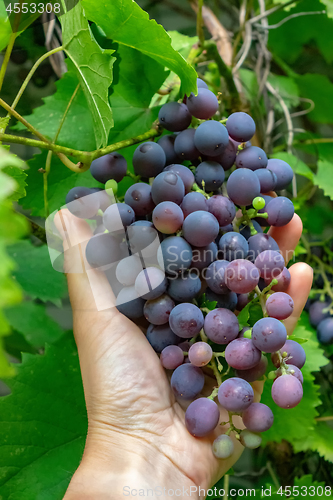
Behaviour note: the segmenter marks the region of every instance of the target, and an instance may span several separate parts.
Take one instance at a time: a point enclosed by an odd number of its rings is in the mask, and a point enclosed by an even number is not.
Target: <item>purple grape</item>
[[[90,188],[82,187],[74,187],[67,193],[66,198],[66,202],[67,208],[71,213],[77,217],[85,219],[90,219],[96,215],[100,207],[100,201],[98,195],[93,193],[93,192]]]
[[[318,341],[323,344],[332,344],[333,342],[333,318],[329,318],[323,319],[318,325],[317,329],[317,333]]]
[[[222,184],[225,178],[225,174],[224,170],[218,162],[212,161],[206,161],[199,164],[195,172],[195,180],[199,187],[203,189],[207,192],[212,191],[216,191]]]
[[[184,217],[183,213],[181,209],[177,204],[170,201],[166,201],[158,204],[155,208],[153,212],[153,223],[157,230],[164,234],[172,234],[176,232],[181,228],[183,223]]]
[[[171,171],[176,173],[182,180],[184,184],[185,190],[185,194],[190,193],[190,192],[195,181],[194,175],[191,170],[187,167],[183,165],[175,163],[171,164],[170,164],[164,168],[164,171]]]
[[[248,241],[249,247],[248,257],[251,262],[254,262],[258,255],[266,250],[273,250],[279,252],[279,246],[273,238],[267,234],[262,233],[258,233],[250,237]]]
[[[107,208],[103,216],[103,223],[107,230],[114,234],[119,233],[123,233],[125,228],[132,224],[135,219],[135,215],[134,210],[130,206],[125,203],[116,203]]]
[[[289,164],[282,160],[278,159],[269,159],[268,161],[267,168],[273,172],[276,175],[277,179],[276,189],[279,190],[285,189],[291,182],[293,178],[293,171]]]
[[[182,201],[184,197],[185,191],[184,183],[180,177],[174,172],[167,171],[159,174],[154,180],[152,184],[151,191],[153,201],[156,205],[162,202],[167,201],[171,201],[179,205]]]
[[[222,153],[225,148],[229,142],[229,138],[227,130],[225,126],[217,121],[212,120],[201,123],[195,131],[194,140],[195,145],[201,154],[213,157],[217,156]]]
[[[178,302],[189,302],[198,295],[201,289],[201,282],[199,276],[194,272],[189,272],[189,273],[182,275],[175,279],[170,279],[169,282],[168,294],[172,298]]]
[[[118,240],[113,236],[109,233],[102,233],[94,236],[90,239],[86,247],[86,257],[88,262],[91,267],[96,268],[106,266],[111,264],[119,260],[120,256],[120,249]]]
[[[113,152],[96,159],[92,161],[90,168],[90,172],[93,178],[102,183],[105,184],[107,181],[112,179],[119,183],[123,179],[126,174],[127,170],[127,161],[122,155],[117,152]]]
[[[155,205],[152,199],[151,192],[151,185],[144,183],[137,183],[129,187],[125,194],[124,200],[126,204],[130,206],[134,211],[136,216],[144,216],[150,214],[153,210]]]
[[[268,214],[267,223],[272,226],[279,227],[283,226],[287,224],[292,220],[294,213],[294,206],[292,202],[288,198],[281,196],[274,198],[269,202],[265,208],[266,213]]]
[[[255,432],[262,432],[266,431],[272,427],[274,421],[274,417],[273,413],[269,407],[264,404],[260,403],[252,403],[242,414],[243,423],[248,430]]]
[[[261,277],[265,280],[271,280],[280,274],[283,270],[285,266],[284,258],[279,252],[272,250],[265,250],[259,254],[255,260],[255,265],[258,269]]]
[[[288,374],[290,374],[294,376],[299,380],[302,385],[303,383],[303,375],[301,371],[297,366],[289,364],[288,367]],[[282,371],[281,368],[278,368],[275,373],[276,377],[278,377],[282,375]]]
[[[235,375],[238,377],[242,378],[248,382],[253,382],[261,379],[266,372],[268,364],[268,361],[266,357],[262,354],[259,363],[257,364],[252,368],[245,370],[235,370]]]
[[[161,125],[166,129],[172,132],[179,132],[186,129],[191,123],[192,117],[187,107],[184,103],[172,102],[168,102],[162,106],[159,112],[158,118]]]
[[[155,352],[160,353],[168,346],[178,344],[181,339],[175,335],[173,331],[170,328],[168,324],[160,325],[160,326],[149,324],[146,335],[148,341],[151,345]]]
[[[326,318],[330,317],[330,312],[329,310],[331,303],[327,301],[324,302],[316,301],[310,305],[309,310],[309,317],[310,323],[313,327],[317,327],[322,320]]]
[[[216,218],[220,226],[225,226],[233,222],[236,214],[236,208],[233,202],[228,198],[224,196],[220,195],[215,195],[210,197],[208,201],[208,208],[209,212],[213,214]]]
[[[195,398],[203,389],[205,380],[204,375],[201,369],[190,364],[183,364],[176,368],[172,375],[171,380],[171,387],[175,395],[180,398],[185,400],[189,400]]]
[[[184,355],[182,350],[179,346],[173,345],[169,345],[162,350],[160,358],[161,363],[163,367],[170,370],[174,370],[175,369],[183,363],[184,359]]]
[[[287,294],[283,292],[276,292],[267,299],[266,304],[266,309],[269,316],[278,320],[282,320],[288,318],[292,314],[294,307],[294,303],[292,298]]]
[[[197,335],[203,327],[204,323],[204,319],[203,315],[201,311],[198,307],[193,304],[189,303],[181,303],[173,308],[170,314],[169,321],[170,327],[174,333],[178,336],[182,338],[191,338]]]
[[[174,147],[176,155],[183,161],[186,160],[194,160],[198,158],[200,154],[196,147],[195,148],[194,139],[195,129],[186,129],[178,134],[175,140]]]
[[[244,206],[252,204],[253,199],[260,195],[260,183],[258,178],[254,172],[247,168],[239,168],[230,174],[229,178],[227,182],[227,192],[229,197],[235,204],[240,206]]]
[[[302,385],[299,380],[295,377],[291,375],[282,375],[273,381],[272,390],[272,398],[277,405],[282,408],[286,409],[293,408],[298,405],[301,400],[303,396],[303,390]]]
[[[238,295],[237,308],[236,306],[237,311],[241,311],[249,302],[249,298],[248,294],[240,294]]]
[[[261,436],[246,429],[241,431],[240,436],[240,441],[243,446],[249,449],[255,449],[259,447],[260,447],[262,440]]]
[[[131,255],[119,261],[116,268],[116,278],[121,284],[125,286],[129,286],[134,285],[136,278],[143,268],[140,258],[135,255]]]
[[[134,170],[136,174],[145,177],[154,177],[163,171],[166,161],[166,157],[164,151],[160,145],[156,143],[152,142],[145,142],[137,147],[134,152],[132,161]]]
[[[191,268],[195,269],[202,270],[206,269],[217,257],[218,252],[217,245],[213,242],[205,247],[196,248],[194,247],[192,248],[193,256],[191,266]]]
[[[266,317],[261,319],[254,324],[252,331],[252,341],[255,347],[261,351],[271,353],[275,352],[280,349],[285,343],[287,339],[287,332],[285,326],[281,322],[274,318],[270,318]]]
[[[212,160],[217,162],[222,166],[225,171],[229,170],[234,164],[235,162],[238,149],[238,146],[231,140],[229,140],[228,144],[222,152],[217,156],[212,157],[210,156],[207,157],[208,160]]]
[[[285,266],[283,270],[275,279],[279,282],[271,288],[272,291],[277,292],[285,292],[288,288],[291,280],[291,276],[289,271]],[[270,281],[267,280],[266,285],[269,285]]]
[[[198,247],[203,247],[208,245],[214,241],[219,231],[219,225],[217,220],[211,213],[200,210],[195,212],[188,215],[185,219],[183,225],[183,230],[184,238],[192,245]]]
[[[127,228],[126,234],[128,245],[130,249],[132,254],[139,252],[144,252],[145,256],[151,247],[153,251],[156,252],[156,244],[159,244],[159,239],[158,234],[152,223],[148,221],[136,221]]]
[[[260,189],[262,193],[267,193],[274,190],[276,187],[277,182],[277,178],[274,172],[273,172],[267,168],[256,169],[255,171],[260,183]]]
[[[199,88],[203,88],[208,89],[208,85],[202,80],[203,79],[197,78],[197,87]]]
[[[228,411],[235,412],[239,412],[243,411],[250,406],[252,402],[254,397],[254,393],[252,388],[250,384],[244,380],[239,378],[234,377],[226,380],[220,385],[218,392],[218,398],[220,405]]]
[[[236,338],[227,345],[225,352],[225,359],[228,364],[232,367],[238,370],[248,370],[255,367],[260,361],[261,357],[261,353],[254,345],[251,339],[245,338]]]
[[[133,285],[128,287],[124,287],[119,293],[116,300],[116,306],[118,311],[130,319],[137,319],[142,317],[143,315],[144,300],[140,297],[138,295]]]
[[[225,269],[229,263],[228,261],[224,260],[219,260],[210,264],[208,268],[206,269],[204,277],[209,288],[214,292],[218,294],[221,294],[229,292],[229,290],[225,282]]]
[[[183,210],[184,218],[185,218],[191,213],[198,211],[208,211],[208,205],[207,200],[203,194],[198,192],[191,192],[186,194],[181,204],[181,209]]]
[[[224,459],[228,458],[233,454],[234,450],[234,445],[232,439],[227,435],[219,435],[214,441],[212,446],[212,450],[215,457],[220,459]]]
[[[217,302],[217,307],[220,308],[225,309],[229,309],[230,311],[234,311],[236,307],[237,303],[237,295],[235,292],[229,291],[225,293],[221,294],[217,294],[208,288],[207,288],[205,292],[206,298],[209,301],[213,302]]]
[[[217,344],[227,344],[237,338],[239,330],[239,324],[237,318],[234,313],[227,309],[218,308],[213,310],[209,312],[205,318],[204,325],[204,330],[208,338]]]
[[[225,226],[221,226],[220,229],[223,233],[224,235],[224,233],[233,231],[233,225],[231,224],[229,224]],[[218,238],[218,242],[221,236],[220,235],[216,238]]]
[[[135,289],[138,295],[144,299],[149,300],[154,299],[162,295],[166,291],[167,285],[167,280],[163,271],[157,268],[153,267],[148,267],[140,272],[135,281]]]
[[[258,285],[259,279],[259,272],[254,264],[246,260],[242,259],[238,259],[229,263],[225,271],[225,278],[227,287],[231,290],[237,293],[248,293],[254,289]]]
[[[174,301],[167,295],[165,294],[155,299],[149,300],[145,303],[143,312],[146,319],[151,323],[155,325],[162,325],[168,322],[171,311],[175,306]]]
[[[191,364],[195,366],[202,367],[206,365],[211,361],[213,354],[212,348],[208,343],[204,342],[197,342],[191,346],[189,350],[188,355]]]
[[[280,352],[282,355],[285,351],[289,359],[285,360],[286,363],[294,365],[301,369],[304,365],[306,360],[306,355],[304,350],[302,346],[296,342],[292,340],[288,339],[282,347],[281,346]],[[272,357],[272,361],[275,366],[278,367],[280,366],[280,363],[278,355],[274,353],[271,357]]]
[[[99,206],[102,211],[105,212],[105,210],[109,207],[111,203],[111,199],[107,193],[105,189],[97,188],[90,188],[91,193],[97,193],[97,195],[96,196],[99,202]],[[102,217],[98,216],[96,216],[96,221],[100,220],[102,223]]]
[[[268,160],[265,152],[260,148],[256,146],[251,146],[239,151],[239,152],[236,158],[236,168],[246,168],[254,171],[258,169],[266,168]]]
[[[179,272],[190,268],[193,255],[191,246],[180,236],[170,236],[161,242],[158,252],[157,257],[160,267],[165,269],[165,272],[176,278]]]
[[[218,109],[218,101],[216,96],[210,90],[200,87],[202,88],[198,88],[198,93],[196,97],[192,92],[186,100],[186,104],[188,108],[190,113],[197,118],[206,120],[210,118],[215,114]]]
[[[171,134],[169,135],[165,135],[160,138],[157,142],[158,145],[161,146],[165,154],[166,158],[166,165],[177,163],[178,159],[174,149],[174,143],[176,138],[176,134]]]
[[[228,118],[226,123],[226,127],[231,138],[236,141],[241,143],[249,141],[254,135],[256,130],[256,126],[254,121],[252,117],[246,113],[242,112],[236,112],[231,114]]]
[[[220,416],[219,408],[215,402],[207,398],[202,397],[192,402],[188,407],[185,414],[185,424],[187,429],[193,436],[200,437],[204,437],[214,430],[218,424]]]
[[[247,240],[240,233],[234,232],[228,232],[222,236],[219,242],[219,248],[223,254],[223,258],[228,261],[233,261],[237,259],[245,259],[248,253],[249,247]]]

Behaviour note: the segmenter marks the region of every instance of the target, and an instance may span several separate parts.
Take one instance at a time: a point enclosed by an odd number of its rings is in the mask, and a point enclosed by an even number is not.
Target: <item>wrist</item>
[[[89,432],[83,457],[80,465],[74,475],[63,500],[121,500],[132,499],[136,496],[140,496],[139,489],[142,495],[166,499],[187,496],[193,500],[199,500],[198,486],[189,478],[151,443],[147,441],[117,433],[105,435],[96,432]],[[187,489],[187,495],[182,492]]]

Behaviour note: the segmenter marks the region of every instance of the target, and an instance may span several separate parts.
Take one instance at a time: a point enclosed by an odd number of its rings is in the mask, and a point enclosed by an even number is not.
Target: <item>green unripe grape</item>
[[[241,444],[247,448],[251,449],[255,449],[259,447],[261,445],[262,439],[260,435],[260,434],[252,432],[246,429],[241,431],[240,436],[240,440]]]
[[[248,338],[251,339],[252,335],[252,334],[251,330],[248,330],[244,332],[244,338]]]
[[[225,459],[230,457],[232,454],[234,450],[234,445],[232,440],[229,436],[225,435],[219,435],[214,441],[212,447],[213,454],[214,454],[216,458],[221,458]]]
[[[105,190],[108,191],[108,190],[112,191],[114,195],[116,195],[118,191],[118,184],[115,180],[111,179],[112,180],[108,180],[105,185]]]
[[[265,206],[265,200],[261,197],[255,197],[252,203],[253,207],[257,210],[263,209]]]

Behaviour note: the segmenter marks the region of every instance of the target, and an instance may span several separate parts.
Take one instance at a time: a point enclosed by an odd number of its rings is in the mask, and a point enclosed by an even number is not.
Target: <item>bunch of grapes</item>
[[[232,432],[245,447],[256,448],[261,444],[260,433],[269,429],[273,423],[273,413],[267,405],[253,402],[254,392],[251,383],[264,377],[268,364],[266,354],[270,354],[277,371],[273,372],[272,399],[281,408],[294,408],[302,398],[302,374],[300,370],[305,362],[305,353],[301,345],[288,338],[283,321],[293,313],[293,299],[286,292],[290,282],[290,275],[276,241],[266,232],[269,226],[282,227],[290,222],[294,214],[293,204],[288,198],[274,193],[287,187],[294,176],[291,167],[282,160],[268,159],[264,151],[250,143],[256,129],[253,119],[245,112],[235,112],[222,122],[213,118],[218,109],[218,100],[202,80],[198,79],[198,94],[187,97],[184,102],[170,102],[162,106],[159,113],[159,123],[168,133],[155,142],[150,141],[139,145],[132,156],[136,182],[127,190],[123,201],[116,198],[118,184],[127,173],[127,162],[120,153],[111,153],[92,162],[91,175],[105,185],[105,189],[75,188],[69,192],[66,201],[68,208],[78,217],[96,220],[96,229],[86,248],[86,257],[90,267],[104,270],[116,297],[116,306],[121,313],[134,321],[144,317],[147,321],[146,337],[166,370],[172,370],[171,387],[177,399],[188,402],[185,418],[186,427],[192,435],[199,438],[210,434],[219,425],[220,411],[215,399],[229,412],[230,424],[227,433],[216,438],[213,444],[213,452],[217,458],[229,458],[233,450]],[[251,327],[242,328],[237,315],[252,304],[262,305],[261,318]],[[209,397],[201,397],[207,371],[215,374],[217,385]],[[242,416],[246,430],[237,429],[232,422],[233,414]]]

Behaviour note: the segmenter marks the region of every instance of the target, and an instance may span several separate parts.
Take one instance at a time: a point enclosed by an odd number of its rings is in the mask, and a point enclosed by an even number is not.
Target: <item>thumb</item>
[[[78,310],[87,312],[89,311],[94,312],[113,308],[116,312],[115,305],[115,298],[106,276],[104,272],[91,268],[86,260],[85,251],[87,243],[93,235],[90,227],[87,222],[82,219],[76,217],[72,214],[66,208],[56,213],[54,223],[62,238],[64,251],[64,271],[67,275],[69,294],[72,307],[74,312]]]

